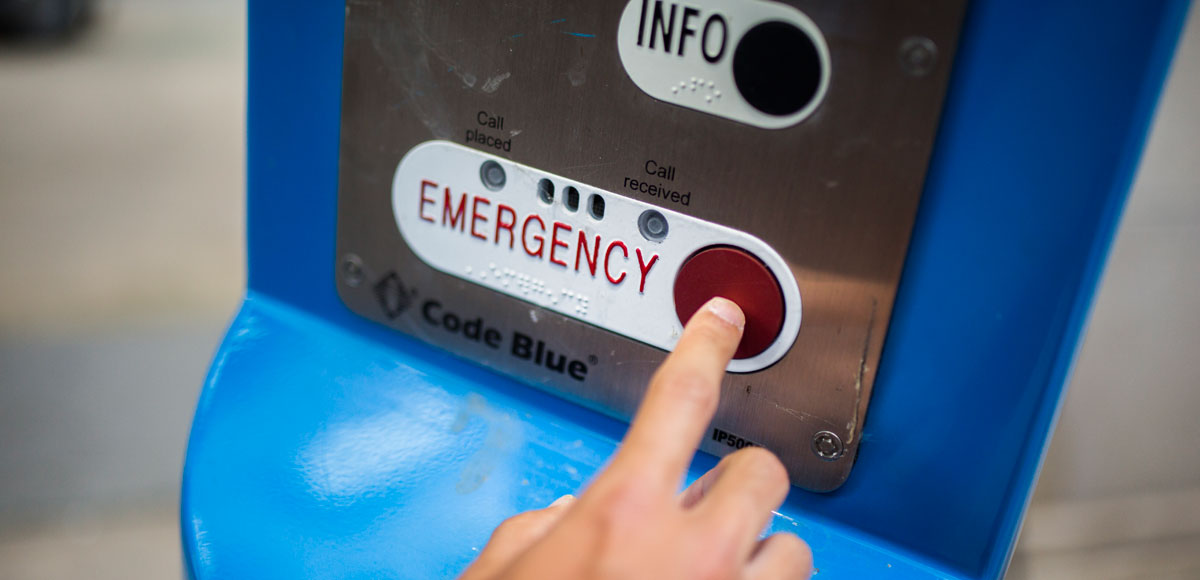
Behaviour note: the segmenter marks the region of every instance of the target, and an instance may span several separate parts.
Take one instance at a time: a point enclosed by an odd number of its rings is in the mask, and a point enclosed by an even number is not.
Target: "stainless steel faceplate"
[[[963,0],[938,0],[924,3],[807,1],[790,3],[818,27],[828,48],[829,76],[823,99],[808,118],[785,128],[760,128],[654,98],[635,84],[623,66],[615,39],[626,3],[553,0],[517,2],[353,1],[348,2],[344,58],[337,249],[338,292],[352,311],[462,356],[613,416],[629,419],[664,351],[437,270],[418,258],[402,237],[393,213],[391,181],[399,163],[417,144],[437,140],[455,142],[564,178],[745,232],[767,243],[791,268],[803,300],[803,321],[794,343],[779,362],[758,372],[726,375],[719,409],[701,449],[721,456],[751,442],[773,450],[787,466],[794,484],[817,492],[835,489],[848,478],[853,464],[936,129],[964,8]],[[588,368],[584,380],[514,354],[510,348],[429,323],[429,301],[439,304],[434,320],[448,312],[505,338],[517,332]],[[656,183],[680,195],[654,196],[629,189],[629,179]],[[673,168],[670,180],[646,174],[649,161]]]

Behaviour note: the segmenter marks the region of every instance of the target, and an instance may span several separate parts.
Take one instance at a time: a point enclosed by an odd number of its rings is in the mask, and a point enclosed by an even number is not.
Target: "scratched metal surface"
[[[479,110],[503,116],[512,151],[481,150],[625,195],[624,178],[642,176],[646,159],[672,164],[677,174],[672,186],[692,193],[688,207],[642,194],[637,198],[751,233],[768,242],[788,263],[798,281],[804,306],[801,330],[789,353],[776,365],[754,374],[728,375],[714,426],[769,447],[783,459],[795,484],[811,490],[828,491],[844,483],[853,465],[935,132],[965,3],[960,0],[940,0],[916,6],[887,3],[857,6],[823,2],[795,2],[824,31],[834,67],[828,96],[811,118],[786,130],[768,130],[735,123],[655,100],[636,87],[623,70],[614,43],[622,2],[555,1],[486,3],[349,1],[344,45],[337,253],[361,256],[368,280],[356,289],[339,283],[340,298],[355,312],[460,355],[616,417],[628,419],[665,352],[437,272],[416,258],[400,237],[390,209],[390,179],[400,158],[414,145],[437,138],[463,143],[467,130],[476,129]],[[582,383],[423,323],[416,307],[391,320],[384,314],[373,286],[393,272],[421,296],[434,296],[465,318],[482,316],[489,325],[541,338],[574,359],[596,361]],[[927,76],[909,77],[900,65],[899,46],[913,34],[933,39],[941,55]],[[846,454],[838,461],[821,461],[810,448],[814,433],[824,430],[836,432],[846,444]],[[734,449],[709,437],[700,448],[717,455]]]

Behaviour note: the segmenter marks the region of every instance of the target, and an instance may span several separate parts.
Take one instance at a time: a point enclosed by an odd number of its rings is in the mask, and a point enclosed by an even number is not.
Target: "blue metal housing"
[[[855,470],[843,488],[825,496],[794,489],[771,528],[796,532],[812,545],[820,578],[996,578],[1003,575],[1061,402],[1066,377],[1187,8],[1186,0],[977,0],[970,5],[946,106]],[[334,252],[344,0],[298,3],[252,0],[249,5],[248,200],[249,281],[246,299],[217,354],[198,403],[185,465],[181,516],[186,569],[191,578],[421,578],[451,576],[465,569],[501,519],[579,490],[614,450],[625,426],[352,316],[335,295]],[[691,478],[716,463],[703,453],[696,458]]]

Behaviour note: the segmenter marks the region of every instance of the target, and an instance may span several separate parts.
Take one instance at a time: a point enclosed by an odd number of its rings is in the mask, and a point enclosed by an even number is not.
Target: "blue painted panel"
[[[1094,287],[1115,227],[1187,5],[1183,2],[1089,2],[983,2],[975,2],[969,12],[932,166],[927,182],[854,474],[840,493],[807,501],[810,510],[874,533],[934,557],[968,574],[998,575],[1003,566],[1040,460]]]
[[[1061,398],[1061,389],[1187,6],[1183,0],[1069,2],[977,0],[970,7],[936,149],[855,470],[844,488],[825,496],[794,490],[772,529],[797,531],[813,545],[821,578],[901,577],[996,578],[1002,574]],[[462,569],[499,520],[576,490],[611,454],[624,426],[357,319],[336,299],[333,276],[343,2],[250,1],[248,152],[250,292],[215,361],[198,406],[185,469],[182,513],[185,556],[193,578],[445,577]],[[712,465],[712,458],[700,455],[691,476]]]
[[[348,329],[252,292],[232,326],[214,365],[200,403],[189,447],[182,506],[185,552],[194,578],[430,578],[458,574],[472,560],[500,520],[520,511],[543,507],[563,494],[577,492],[615,450],[624,425],[405,339],[398,350],[387,333],[368,328]],[[782,509],[771,530],[798,532],[812,544],[823,578],[864,578],[890,571],[901,577],[930,577],[932,572],[918,557],[882,552],[859,533],[837,525],[797,518]],[[689,481],[716,464],[712,457],[700,454],[692,468]]]

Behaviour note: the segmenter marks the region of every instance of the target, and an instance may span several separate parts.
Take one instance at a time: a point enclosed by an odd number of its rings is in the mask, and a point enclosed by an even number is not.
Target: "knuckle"
[[[674,399],[682,403],[688,403],[703,409],[711,409],[716,407],[719,396],[719,386],[713,379],[694,369],[684,368],[665,378],[664,390]]]
[[[731,544],[727,542],[722,542],[714,545],[710,545],[709,549],[697,551],[690,559],[690,566],[692,573],[689,577],[699,580],[725,580],[736,577],[735,556],[728,548]]]
[[[742,454],[742,465],[749,475],[773,488],[786,488],[789,484],[789,478],[786,469],[780,460],[769,450],[759,447],[747,447],[735,453]]]
[[[646,491],[649,486],[644,484],[643,480],[636,477],[614,483],[604,492],[602,502],[605,507],[604,512],[622,520],[638,517],[647,513],[654,505],[656,501],[654,497]]]
[[[526,514],[522,513],[508,518],[501,522],[495,529],[493,533],[493,537],[502,539],[517,535],[525,529],[527,520]]]
[[[594,488],[588,505],[578,513],[587,523],[588,529],[606,542],[619,542],[645,528],[646,518],[652,517],[659,501],[637,484],[625,482]]]
[[[735,576],[726,568],[722,567],[706,567],[698,566],[696,572],[692,577],[698,580],[727,580]]]
[[[502,541],[518,540],[532,534],[537,528],[538,521],[542,515],[538,512],[523,512],[510,517],[499,524],[493,533],[492,538]]]
[[[807,571],[811,569],[812,563],[812,556],[810,547],[802,539],[792,534],[784,533],[776,534],[775,541],[779,543],[778,548],[785,560],[798,571]]]

